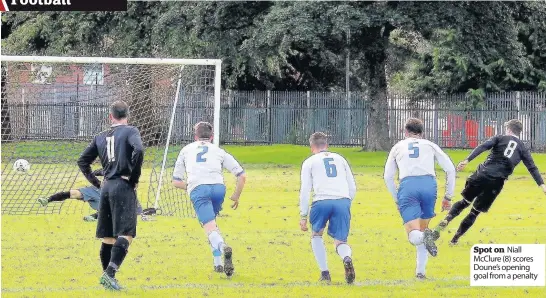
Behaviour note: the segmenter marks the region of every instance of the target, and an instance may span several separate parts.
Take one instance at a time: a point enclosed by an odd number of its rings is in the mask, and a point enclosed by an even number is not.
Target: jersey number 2
[[[326,172],[327,177],[337,177],[337,169],[335,164],[331,164],[330,162],[331,162],[335,159],[331,158],[324,158],[323,161],[325,166]]]
[[[511,158],[517,146],[517,142],[510,140],[504,152],[504,156],[508,158]]]
[[[208,152],[208,147],[206,146],[199,146],[198,148],[202,149],[200,150],[202,151],[198,153],[196,158],[196,162],[200,163],[201,162],[206,162],[207,159],[202,156]]]
[[[410,158],[418,158],[419,156],[419,147],[415,146],[418,145],[418,142],[413,142],[408,144],[408,150],[412,152],[409,155]]]
[[[114,136],[110,136],[112,137],[106,137],[107,147],[107,157],[109,162],[113,162],[115,161],[115,157],[114,152],[115,154],[114,145]]]

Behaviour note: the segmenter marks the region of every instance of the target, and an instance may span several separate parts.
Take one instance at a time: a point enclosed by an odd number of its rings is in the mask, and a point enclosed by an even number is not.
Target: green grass
[[[332,240],[326,237],[329,264],[334,283],[328,287],[317,283],[319,272],[310,248],[309,233],[300,232],[298,210],[299,165],[311,153],[305,146],[280,146],[226,147],[247,169],[248,181],[238,210],[230,210],[228,203],[218,221],[223,234],[235,251],[236,275],[230,280],[212,272],[211,256],[204,233],[194,218],[159,217],[153,222],[139,222],[138,238],[134,242],[117,278],[128,290],[118,295],[107,293],[98,284],[100,265],[98,254],[100,242],[94,239],[95,225],[81,221],[81,215],[2,216],[2,295],[6,297],[107,297],[111,296],[166,297],[222,296],[243,297],[507,297],[546,297],[546,288],[501,287],[489,288],[469,287],[470,247],[477,243],[546,243],[546,208],[543,195],[522,165],[518,167],[489,213],[479,217],[474,227],[462,238],[459,247],[448,247],[447,242],[461,220],[457,218],[439,241],[439,257],[429,259],[427,275],[431,279],[419,282],[414,279],[415,250],[408,242],[398,214],[384,185],[382,175],[386,152],[363,153],[354,148],[337,148],[333,150],[345,155],[353,167],[359,190],[352,208],[353,219],[349,241],[353,249],[357,280],[354,286],[344,285],[342,263],[333,248]],[[469,151],[448,151],[454,162],[464,159]],[[462,189],[467,173],[458,173],[457,192]],[[535,155],[535,161],[544,170],[546,155]],[[229,193],[235,180],[226,175]],[[144,183],[139,192],[140,197],[148,195]],[[468,172],[477,167],[478,159],[468,166]],[[81,179],[76,184],[85,184]],[[440,221],[438,216],[432,223]]]

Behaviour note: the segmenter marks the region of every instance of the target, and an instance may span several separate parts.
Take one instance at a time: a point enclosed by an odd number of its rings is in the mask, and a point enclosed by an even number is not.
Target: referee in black
[[[101,190],[96,238],[102,238],[102,245],[100,251],[100,256],[104,272],[99,281],[106,289],[117,290],[121,288],[114,276],[121,265],[127,253],[129,245],[136,235],[137,215],[136,210],[137,206],[136,189],[141,173],[144,154],[143,144],[138,129],[127,124],[129,109],[128,105],[122,101],[116,101],[111,105],[109,117],[112,125],[109,129],[98,134],[84,151],[77,162],[81,171],[90,183]],[[91,165],[95,160],[98,156],[104,170],[104,179],[102,187],[91,169]]]

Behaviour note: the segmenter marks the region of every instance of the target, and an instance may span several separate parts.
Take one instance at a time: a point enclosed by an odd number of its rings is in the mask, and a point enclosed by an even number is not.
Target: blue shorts
[[[197,215],[198,219],[201,223],[201,224],[205,224],[215,219],[218,214],[222,209],[222,204],[223,204],[226,192],[226,187],[222,184],[208,184],[204,185],[200,185],[193,189],[190,194],[190,199]]]
[[[310,213],[310,221],[313,232],[318,232],[324,229],[328,221],[328,235],[337,240],[346,242],[348,237],[350,226],[351,212],[350,214],[351,200],[347,198],[346,199],[324,200],[313,202]]]
[[[435,216],[434,209],[437,196],[437,185],[436,178],[432,176],[412,176],[402,179],[400,184],[397,196],[397,201],[404,224],[412,220],[419,219],[429,219]]]
[[[99,206],[100,198],[100,190],[93,186],[88,186],[90,187],[84,187],[79,189],[79,190],[82,195],[84,201],[88,203],[89,203],[90,207],[95,210],[98,210]]]

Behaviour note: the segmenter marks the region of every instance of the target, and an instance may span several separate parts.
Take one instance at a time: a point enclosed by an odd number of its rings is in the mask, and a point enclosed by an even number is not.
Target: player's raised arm
[[[435,144],[432,144],[433,146],[435,158],[446,174],[446,191],[444,199],[450,201],[454,194],[455,188],[456,172],[455,167],[453,163],[449,157],[440,147]]]
[[[306,161],[302,164],[301,175],[300,200],[300,214],[302,221],[307,219],[309,211],[309,203],[312,187],[312,180],[311,167],[309,163]]]
[[[349,195],[351,200],[353,200],[355,198],[357,189],[356,186],[356,184],[354,176],[348,163],[346,160],[344,160],[346,173],[346,176],[349,189]]]
[[[134,132],[129,136],[128,141],[133,150],[131,160],[133,167],[129,181],[133,185],[137,185],[139,181],[141,174],[141,170],[143,162],[144,156],[144,149],[141,138],[140,133],[137,129],[134,129]]]
[[[395,154],[397,146],[395,145],[391,150],[389,154],[385,165],[384,178],[387,188],[391,194],[396,203],[397,199],[397,191],[395,183],[395,178],[397,167],[397,166],[395,158]]]
[[[463,170],[466,165],[467,164],[478,156],[482,153],[489,150],[495,146],[498,142],[499,140],[499,136],[495,136],[481,144],[473,150],[467,158],[459,163],[457,167],[458,172],[459,171]]]
[[[96,144],[96,139],[94,138],[93,140],[83,152],[77,162],[78,166],[83,174],[90,183],[95,187],[100,188],[100,182],[98,178],[94,174],[91,169],[91,165],[98,156],[98,150]]]
[[[236,187],[234,192],[230,198],[234,202],[232,206],[233,209],[237,209],[239,201],[240,196],[243,190],[244,186],[246,182],[246,175],[244,170],[241,166],[235,159],[233,156],[226,152],[224,156],[223,167],[237,177]]]
[[[183,150],[181,150],[177,158],[174,169],[173,174],[172,183],[174,187],[182,189],[186,189],[187,185],[185,181],[186,167],[185,168],[184,154]]]
[[[528,150],[524,148],[522,150],[522,160],[524,164],[535,181],[542,189],[546,194],[546,186],[543,179],[540,174],[540,172],[537,166],[536,166],[532,157],[529,150]]]

